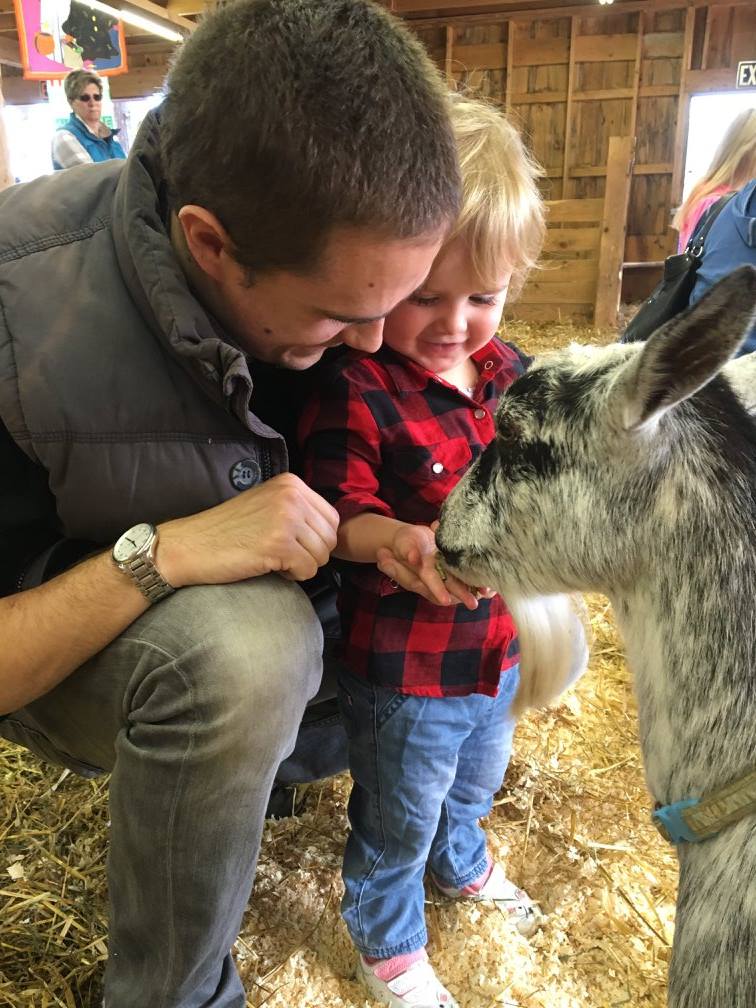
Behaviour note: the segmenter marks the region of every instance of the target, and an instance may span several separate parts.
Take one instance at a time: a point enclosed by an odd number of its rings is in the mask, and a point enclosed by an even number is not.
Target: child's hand
[[[426,526],[402,525],[394,535],[391,549],[383,548],[378,551],[377,562],[379,569],[403,588],[416,593],[436,604],[447,606],[461,602],[469,609],[476,609],[478,603],[476,595],[469,587],[449,573],[443,578],[438,563],[438,559],[433,530]]]

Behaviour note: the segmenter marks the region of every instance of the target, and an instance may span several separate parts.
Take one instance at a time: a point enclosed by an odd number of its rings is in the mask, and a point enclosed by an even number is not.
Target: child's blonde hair
[[[717,189],[726,186],[728,190],[738,190],[756,175],[756,108],[745,110],[735,118],[726,132],[715,153],[707,172],[694,186],[675,214],[672,226],[679,230],[684,223],[692,207]]]
[[[509,297],[519,293],[531,268],[537,263],[545,237],[545,212],[536,179],[544,174],[543,169],[527,151],[519,133],[501,109],[491,103],[464,94],[454,93],[450,95],[452,124],[457,144],[463,187],[461,212],[446,244],[461,235],[468,244],[476,272],[485,286],[493,286],[507,270],[512,270]]]

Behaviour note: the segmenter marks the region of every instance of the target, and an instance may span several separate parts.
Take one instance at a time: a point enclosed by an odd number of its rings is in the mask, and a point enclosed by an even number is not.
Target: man
[[[302,712],[320,681],[322,632],[307,597],[298,585],[324,565],[335,542],[337,513],[287,469],[287,445],[265,419],[288,412],[265,385],[287,369],[302,371],[339,343],[375,351],[388,310],[422,283],[458,204],[458,172],[441,79],[411,35],[371,0],[239,0],[208,17],[185,45],[169,77],[167,100],[145,123],[127,161],[75,168],[2,193],[0,203],[0,533],[1,580],[0,729],[6,737],[80,772],[111,771],[110,934],[104,998],[108,1008],[241,1008],[246,1000],[230,954],[254,875],[266,802],[276,770],[294,744]]]

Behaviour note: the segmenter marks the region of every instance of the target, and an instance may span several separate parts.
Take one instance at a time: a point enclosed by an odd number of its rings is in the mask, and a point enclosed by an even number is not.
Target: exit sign
[[[756,88],[756,60],[750,60],[748,61],[742,61],[738,63],[736,86],[739,88]]]

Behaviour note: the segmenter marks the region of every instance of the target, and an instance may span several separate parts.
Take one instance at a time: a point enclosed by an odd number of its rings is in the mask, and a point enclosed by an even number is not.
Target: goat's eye
[[[500,424],[497,430],[497,440],[501,448],[505,449],[510,448],[516,444],[521,440],[521,430],[512,421],[508,420]]]

